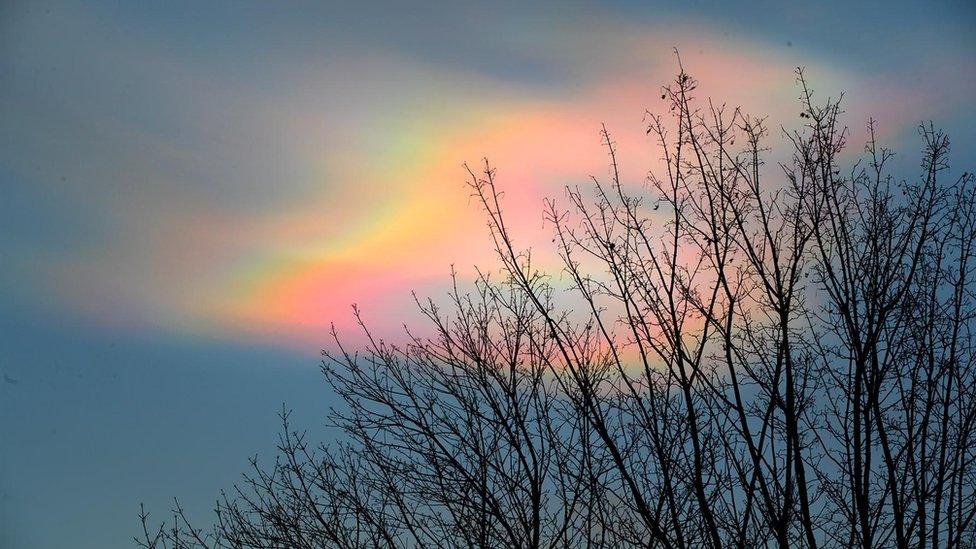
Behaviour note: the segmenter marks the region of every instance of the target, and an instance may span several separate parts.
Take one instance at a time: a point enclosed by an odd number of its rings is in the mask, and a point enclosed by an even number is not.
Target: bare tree
[[[930,126],[919,127],[924,147],[919,177],[898,181],[888,172],[892,153],[876,142],[874,121],[861,159],[848,152],[839,99],[819,103],[798,69],[801,128],[779,132],[793,153],[789,160],[767,167],[769,132],[766,120],[695,98],[698,83],[682,69],[663,92],[666,114],[647,118],[664,166],[640,187],[621,180],[615,143],[606,127],[601,132],[611,167],[609,180],[594,179],[590,189],[567,188],[565,207],[550,199],[544,208],[563,273],[541,273],[507,228],[495,169],[469,170],[471,190],[484,211],[501,269],[480,275],[467,291],[456,278],[448,307],[417,299],[434,335],[410,335],[407,345],[385,344],[360,323],[370,345],[348,352],[335,333],[335,352],[324,352],[323,373],[342,402],[331,418],[343,435],[330,445],[316,446],[292,428],[285,412],[277,462],[258,464],[235,491],[218,502],[214,526],[195,530],[177,504],[173,520],[154,529],[143,511],[142,547],[651,547],[670,548],[837,547],[960,548],[976,546],[976,387],[973,340],[976,207],[972,174],[946,179],[949,138]]]

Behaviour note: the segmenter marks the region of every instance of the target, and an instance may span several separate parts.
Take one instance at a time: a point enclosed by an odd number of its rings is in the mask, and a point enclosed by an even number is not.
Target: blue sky
[[[465,272],[492,259],[477,211],[466,202],[460,163],[489,155],[506,178],[514,220],[533,238],[539,231],[541,197],[605,169],[597,132],[602,121],[618,134],[632,178],[638,178],[655,163],[640,122],[674,69],[673,45],[706,92],[793,124],[795,91],[791,67],[803,64],[821,93],[848,92],[848,122],[856,132],[873,115],[909,177],[917,167],[915,125],[930,118],[948,130],[954,142],[953,166],[972,169],[976,130],[976,9],[968,2],[830,2],[783,8],[779,3],[673,2],[422,4],[226,3],[9,2],[0,6],[0,358],[0,547],[125,547],[136,532],[139,502],[161,514],[176,495],[202,520],[221,489],[230,489],[253,454],[272,458],[281,403],[295,410],[295,422],[322,435],[330,395],[319,377],[317,354],[331,322],[350,332],[349,303],[362,303],[369,321],[387,334],[415,320],[409,291],[441,295],[452,262]]]

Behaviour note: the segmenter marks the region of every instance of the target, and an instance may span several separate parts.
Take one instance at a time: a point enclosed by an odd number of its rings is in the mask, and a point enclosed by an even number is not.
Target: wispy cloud
[[[440,295],[450,266],[492,265],[492,257],[480,212],[468,198],[462,163],[491,158],[506,194],[506,209],[526,245],[543,245],[541,199],[607,170],[597,131],[606,122],[620,145],[626,178],[639,184],[659,156],[644,133],[643,112],[659,108],[658,91],[677,69],[671,47],[679,46],[686,68],[701,81],[701,92],[779,122],[795,119],[794,65],[803,64],[821,94],[850,92],[849,117],[856,130],[869,115],[881,118],[888,136],[895,140],[922,118],[947,118],[974,105],[963,91],[972,87],[975,74],[968,45],[866,73],[814,49],[771,42],[778,39],[679,14],[629,20],[618,13],[571,18],[551,13],[515,22],[491,13],[483,25],[476,10],[464,8],[451,16],[472,26],[444,30],[431,20],[387,35],[363,25],[356,32],[332,21],[333,34],[315,32],[285,16],[271,17],[262,34],[249,35],[244,13],[222,37],[178,34],[175,20],[147,28],[142,14],[113,17],[108,11],[76,7],[23,15],[1,63],[15,78],[3,86],[2,164],[17,207],[33,212],[6,222],[14,226],[5,238],[12,266],[8,286],[46,306],[116,326],[151,325],[234,338],[256,336],[306,347],[321,344],[330,321],[350,329],[349,303],[359,302],[379,327],[393,329],[412,314],[411,289]],[[424,40],[425,26],[450,45]]]

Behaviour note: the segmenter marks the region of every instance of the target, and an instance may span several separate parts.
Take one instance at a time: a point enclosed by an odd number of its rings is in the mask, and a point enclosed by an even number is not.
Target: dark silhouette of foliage
[[[214,526],[195,530],[178,506],[173,520],[152,530],[144,512],[142,547],[521,547],[797,548],[832,547],[964,548],[976,545],[976,386],[973,342],[975,205],[973,175],[947,179],[949,138],[929,125],[918,128],[924,147],[919,176],[901,181],[888,173],[892,153],[876,142],[874,121],[862,156],[850,154],[839,101],[817,102],[799,70],[801,128],[781,131],[793,153],[788,160],[767,167],[769,132],[766,120],[695,99],[697,82],[682,70],[662,94],[668,108],[664,116],[649,115],[648,131],[660,149],[664,166],[640,188],[621,181],[615,144],[605,127],[601,135],[612,166],[608,181],[594,179],[592,189],[566,188],[567,208],[548,200],[545,211],[564,272],[541,273],[508,230],[494,169],[469,170],[471,188],[486,217],[501,266],[500,275],[482,274],[469,291],[455,281],[448,308],[417,299],[434,333],[394,346],[372,336],[366,349],[325,353],[323,373],[343,404],[331,418],[344,435],[330,446],[313,446],[285,420],[276,463],[255,466],[236,491],[219,502]]]

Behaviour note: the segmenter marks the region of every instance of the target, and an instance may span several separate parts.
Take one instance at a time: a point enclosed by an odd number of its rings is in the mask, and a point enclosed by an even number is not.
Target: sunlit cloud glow
[[[42,277],[31,282],[51,298],[52,306],[111,325],[145,324],[233,338],[252,338],[312,350],[326,344],[332,322],[344,333],[356,332],[349,306],[358,302],[377,330],[392,331],[415,318],[411,289],[437,298],[446,292],[451,265],[470,277],[475,265],[490,269],[496,265],[481,211],[470,198],[464,162],[478,169],[486,156],[497,169],[506,212],[521,246],[545,247],[551,231],[542,224],[543,197],[561,197],[564,185],[586,185],[590,176],[607,176],[607,159],[598,133],[606,123],[618,145],[625,181],[640,185],[659,164],[660,153],[645,132],[644,111],[661,112],[660,89],[677,71],[676,45],[686,70],[700,80],[700,95],[788,125],[796,118],[795,66],[802,63],[818,92],[828,95],[849,91],[848,114],[855,142],[867,117],[880,117],[885,136],[903,136],[921,116],[938,117],[962,107],[967,100],[959,94],[927,99],[936,89],[924,82],[890,82],[884,74],[861,74],[798,48],[772,48],[765,40],[723,33],[706,24],[637,25],[606,17],[600,24],[573,27],[551,36],[530,36],[514,41],[537,61],[564,69],[562,78],[537,81],[487,74],[462,66],[441,66],[391,52],[357,51],[279,68],[272,84],[252,81],[216,84],[202,67],[177,65],[164,51],[115,53],[117,68],[135,78],[157,74],[160,82],[191,84],[160,106],[167,118],[110,115],[98,121],[87,155],[101,155],[98,146],[126,143],[112,166],[78,164],[76,175],[89,187],[69,189],[101,217],[104,232],[72,252],[40,256]],[[950,78],[972,83],[974,69],[964,61]],[[37,177],[57,180],[62,174],[46,170]],[[772,127],[771,143],[781,142],[779,127]],[[543,265],[558,272],[558,263]]]

